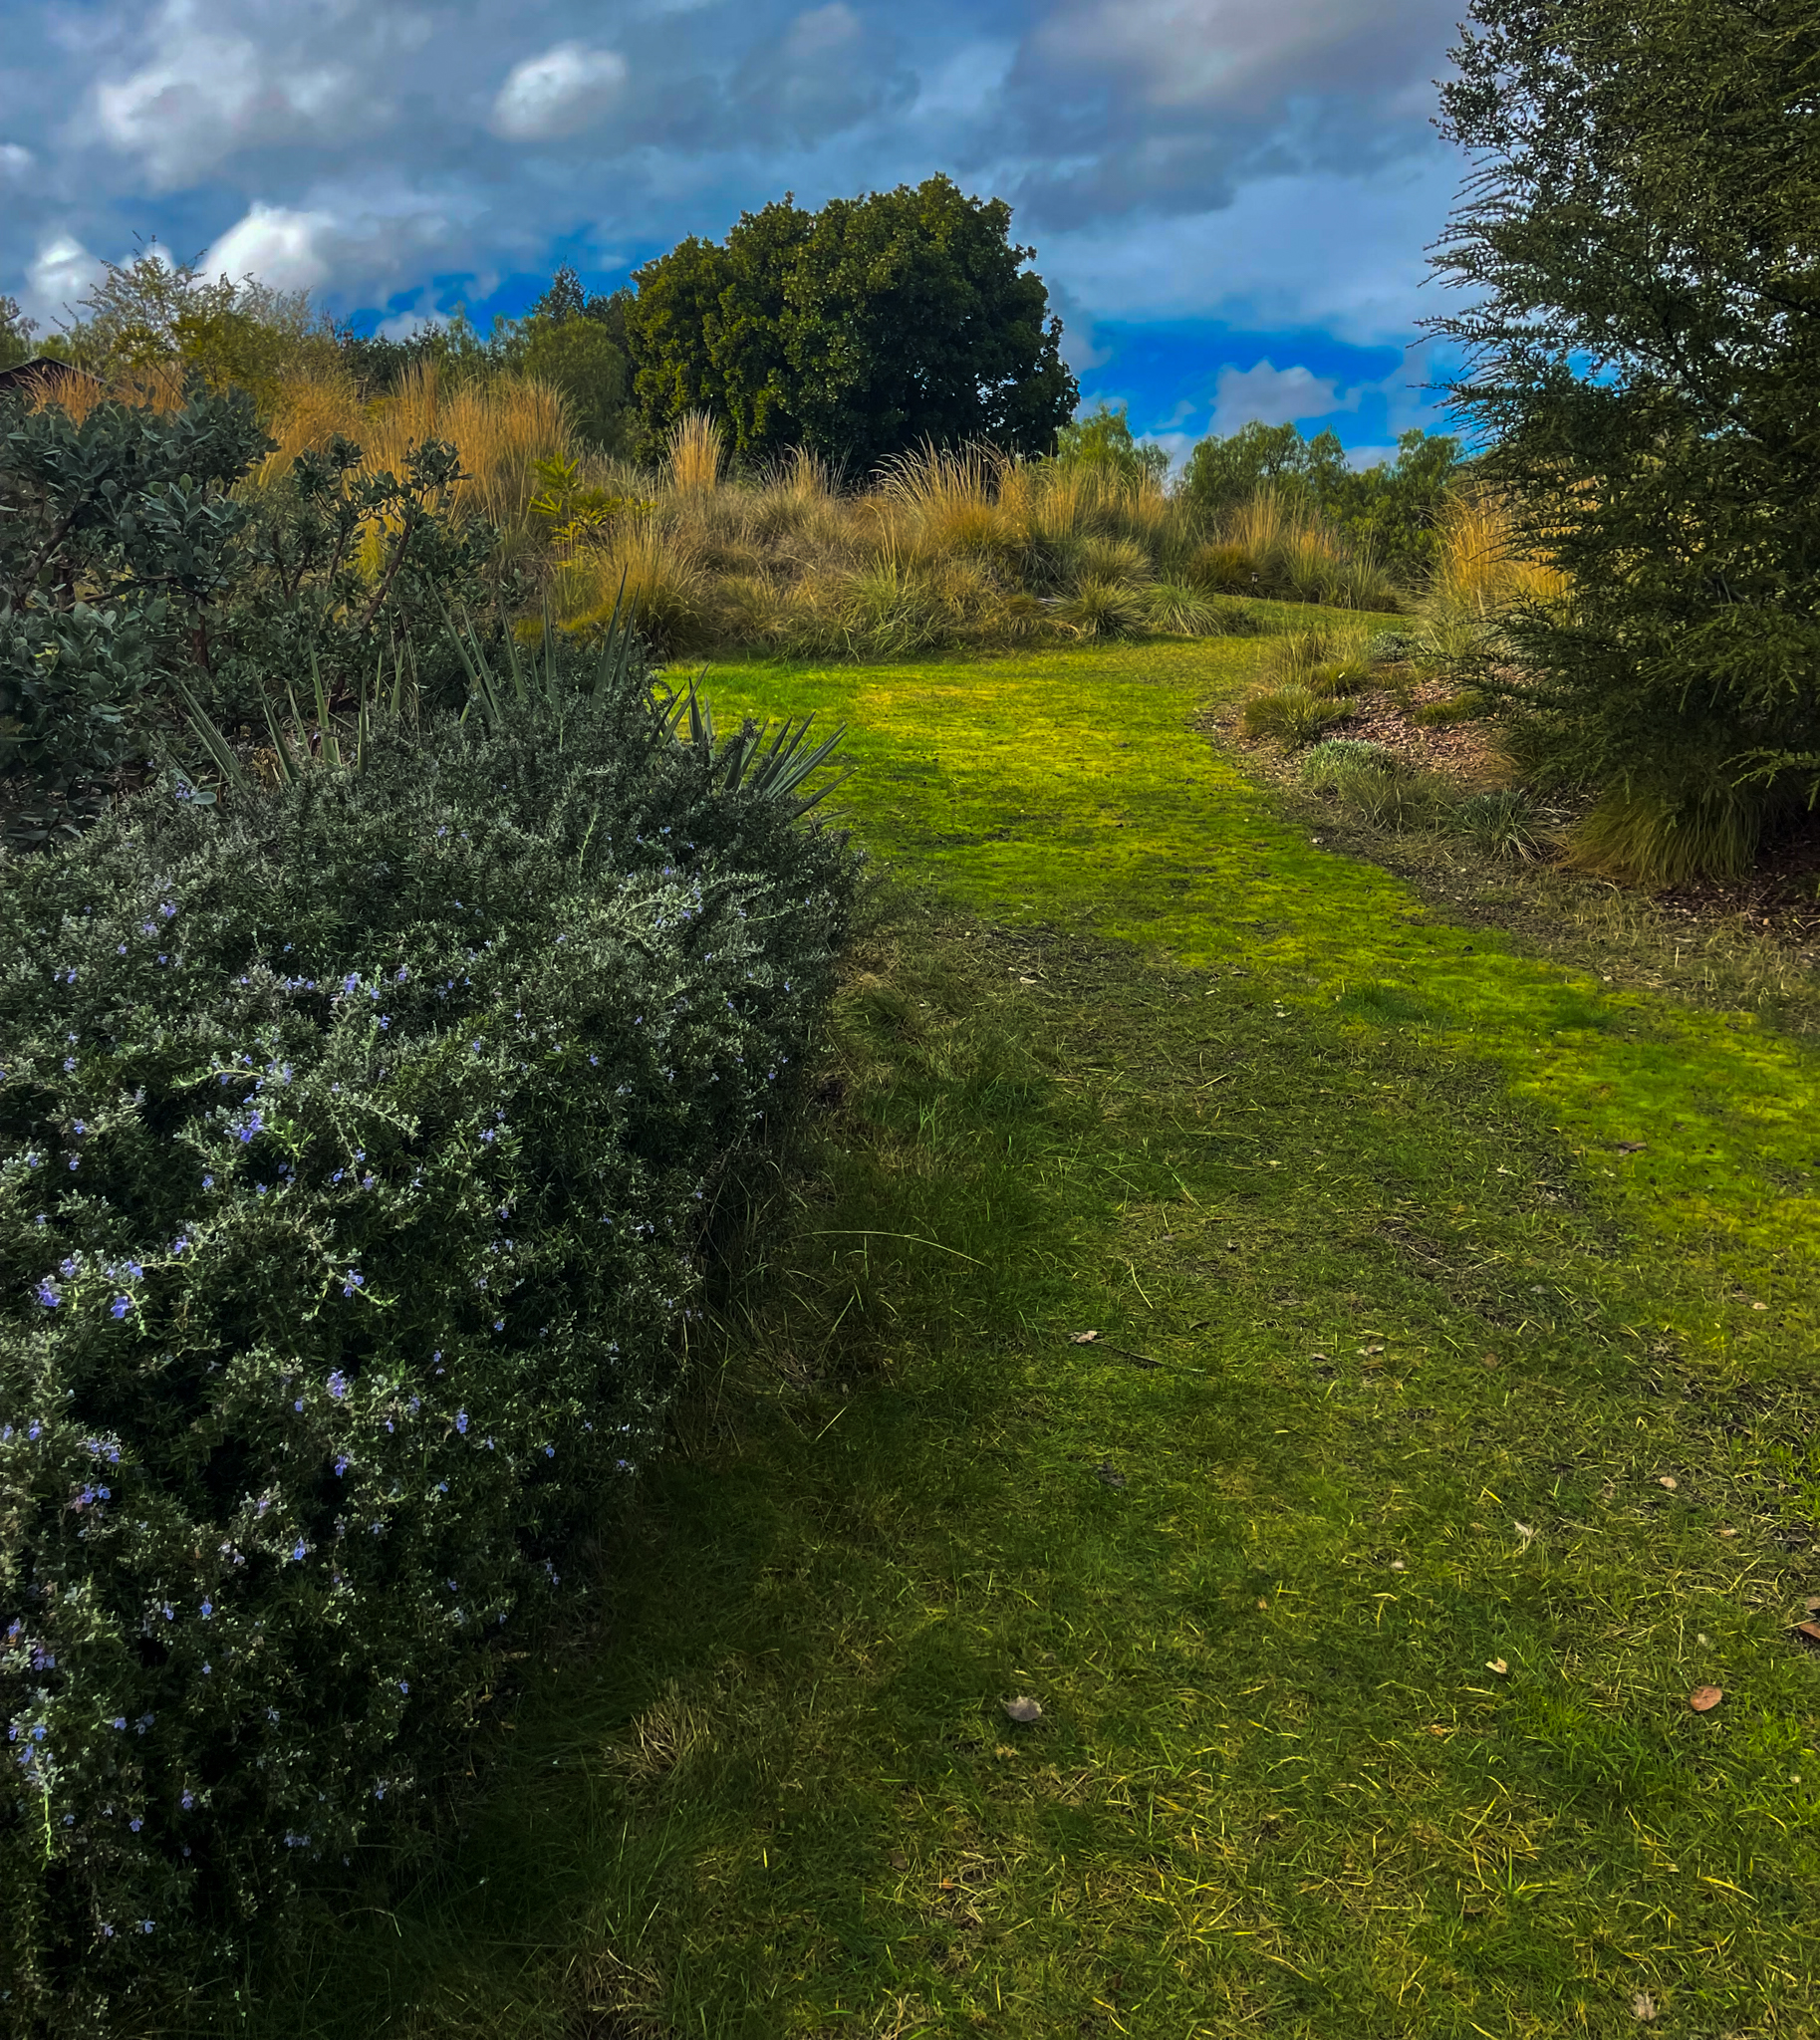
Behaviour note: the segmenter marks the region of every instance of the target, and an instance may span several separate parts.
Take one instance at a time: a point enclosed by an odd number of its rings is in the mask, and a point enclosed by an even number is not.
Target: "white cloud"
[[[104,274],[104,264],[80,240],[67,233],[57,233],[41,244],[29,269],[21,302],[28,315],[44,324],[64,318],[67,308],[76,306]]]
[[[335,271],[333,242],[338,224],[332,215],[321,211],[294,210],[255,202],[247,213],[213,244],[200,266],[205,276],[225,275],[237,280],[248,274],[277,290],[290,291],[319,288]]]
[[[1456,154],[1437,145],[1424,155],[1367,177],[1328,172],[1262,177],[1241,186],[1230,204],[1216,210],[1159,220],[1106,222],[1044,238],[1041,272],[1097,314],[1133,320],[1211,316],[1258,331],[1314,325],[1355,345],[1409,339],[1426,305],[1419,294],[1427,273],[1425,249],[1441,231],[1462,167]]]
[[[1057,69],[1124,83],[1151,108],[1256,112],[1260,96],[1275,96],[1291,84],[1300,92],[1338,83],[1354,91],[1403,83],[1414,44],[1427,53],[1455,17],[1455,0],[1407,0],[1388,10],[1380,0],[1067,0],[1029,40],[1033,56]]]
[[[616,52],[567,41],[513,68],[493,105],[492,125],[499,134],[514,140],[542,140],[575,133],[597,123],[618,102],[628,79],[627,61]]]
[[[1299,364],[1280,371],[1265,359],[1244,372],[1228,365],[1218,372],[1211,431],[1225,437],[1252,421],[1275,425],[1303,418],[1316,418],[1359,407],[1360,390],[1341,397],[1335,380],[1316,376]]]
[[[165,0],[140,37],[145,60],[123,77],[103,79],[93,90],[90,115],[98,137],[116,149],[137,157],[156,189],[192,184],[239,152],[300,143],[331,143],[359,134],[369,139],[389,123],[390,108],[374,89],[429,31],[425,18],[384,3],[358,8],[345,0]]]

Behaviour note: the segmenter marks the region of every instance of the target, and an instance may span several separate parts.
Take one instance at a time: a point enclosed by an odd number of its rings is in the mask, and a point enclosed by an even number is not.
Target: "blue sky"
[[[1178,453],[1211,428],[1228,432],[1253,417],[1335,429],[1357,458],[1371,458],[1411,424],[1440,424],[1425,386],[1439,371],[1418,323],[1439,306],[1423,253],[1446,220],[1462,164],[1432,133],[1433,91],[1464,0],[842,0],[805,7],[790,0],[0,0],[0,287],[46,324],[81,295],[101,259],[130,256],[137,238],[288,288],[308,287],[337,315],[402,332],[464,301],[480,316],[519,311],[566,258],[598,289],[690,231],[719,237],[741,211],[793,190],[803,204],[947,171],[966,189],[1007,198],[1059,312],[1085,398],[1128,402],[1134,425]]]

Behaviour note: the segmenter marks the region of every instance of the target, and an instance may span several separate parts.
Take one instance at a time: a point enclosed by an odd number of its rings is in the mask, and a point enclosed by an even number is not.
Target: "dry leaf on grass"
[[[1003,1712],[1011,1721],[1024,1725],[1032,1724],[1041,1718],[1042,1710],[1039,1702],[1027,1696],[1020,1695],[1001,1703]]]
[[[1811,1595],[1805,1598],[1805,1607],[1811,1613],[1820,1613],[1820,1595]]]
[[[1723,1696],[1722,1689],[1712,1685],[1702,1685],[1692,1690],[1689,1696],[1689,1705],[1696,1712],[1708,1712],[1719,1704]]]
[[[1502,1658],[1486,1660],[1486,1668],[1500,1675],[1506,1674],[1508,1670],[1508,1664]]]
[[[1092,1329],[1069,1334],[1071,1343],[1082,1345],[1092,1343],[1098,1340],[1100,1336],[1098,1330]]]
[[[1633,2016],[1642,2021],[1654,2021],[1659,2015],[1658,2006],[1649,1992],[1640,1992],[1634,1997],[1632,2005]]]
[[[1807,1621],[1794,1626],[1794,1634],[1810,1645],[1820,1647],[1820,1624],[1813,1621]]]
[[[1670,1491],[1676,1491],[1679,1486],[1678,1478],[1673,1475],[1658,1476],[1658,1484]]]

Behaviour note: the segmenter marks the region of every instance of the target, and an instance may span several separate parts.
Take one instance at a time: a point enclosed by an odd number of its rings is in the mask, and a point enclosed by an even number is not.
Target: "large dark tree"
[[[639,296],[628,309],[627,328],[647,445],[654,446],[687,410],[708,407],[726,422],[741,457],[761,460],[801,444],[859,473],[922,441],[986,440],[1022,452],[1048,452],[1079,393],[1059,354],[1060,329],[1040,278],[1022,267],[1033,251],[1011,242],[1009,206],[964,195],[946,176],[806,211],[787,198],[741,218],[722,244],[693,238],[635,273]]]
[[[1472,366],[1451,396],[1485,446],[1484,473],[1510,491],[1528,541],[1572,576],[1572,602],[1514,620],[1528,681],[1517,700],[1537,745],[1607,788],[1590,840],[1608,863],[1649,878],[1740,867],[1775,802],[1811,793],[1820,735],[1820,35],[1814,0],[1476,0],[1442,93],[1443,130],[1477,155],[1478,167],[1437,254],[1441,273],[1468,292],[1464,309],[1434,325],[1469,351]]]

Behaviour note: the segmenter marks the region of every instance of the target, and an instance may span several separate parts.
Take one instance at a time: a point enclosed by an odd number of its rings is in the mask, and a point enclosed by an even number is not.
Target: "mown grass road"
[[[754,1253],[723,1287],[673,1444],[604,1541],[598,1620],[531,1675],[470,1830],[370,1923],[324,1924],[261,2011],[272,2032],[1218,2036],[1816,2033],[1811,1977],[1820,1663],[1790,1632],[1820,1582],[1813,1433],[1815,1051],[1748,1019],[1614,988],[1517,946],[1432,897],[1326,850],[1190,725],[1249,671],[1255,645],[1232,641],[885,668],[722,667],[710,677],[717,713],[825,711],[853,725],[848,814],[883,862],[935,890],[855,956],[809,1172],[773,1192]],[[1018,1727],[1000,1703],[1022,1693],[1044,1711]]]

